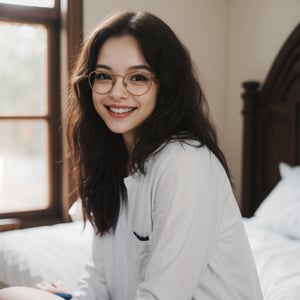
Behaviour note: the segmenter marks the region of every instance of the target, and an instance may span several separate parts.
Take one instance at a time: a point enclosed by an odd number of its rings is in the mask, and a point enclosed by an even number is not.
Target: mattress
[[[244,220],[245,227],[248,235],[250,244],[252,249],[264,297],[265,300],[293,300],[300,299],[300,240],[296,239],[292,239],[283,235],[263,228],[258,225],[254,216],[253,218]]]

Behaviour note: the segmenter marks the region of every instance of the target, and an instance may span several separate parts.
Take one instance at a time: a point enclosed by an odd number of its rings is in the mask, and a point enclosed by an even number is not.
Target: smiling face
[[[125,142],[129,149],[132,144],[135,131],[151,114],[155,108],[158,89],[156,81],[153,81],[150,88],[145,94],[138,96],[129,93],[123,84],[123,76],[128,73],[134,71],[134,77],[130,76],[129,77],[133,84],[138,84],[154,76],[151,69],[144,57],[136,40],[132,36],[126,35],[125,36],[111,37],[105,42],[99,51],[95,71],[97,72],[99,80],[109,80],[114,78],[113,74],[123,75],[121,76],[114,76],[116,80],[111,90],[105,94],[96,93],[96,87],[94,87],[92,95],[94,107],[107,126],[112,132],[122,134]],[[94,78],[94,85],[96,84]]]

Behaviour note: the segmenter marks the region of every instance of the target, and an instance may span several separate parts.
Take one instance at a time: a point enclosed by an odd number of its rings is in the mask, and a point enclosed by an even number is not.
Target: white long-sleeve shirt
[[[261,300],[262,296],[254,263],[238,207],[225,171],[216,157],[205,147],[197,147],[177,142],[170,142],[157,154],[148,159],[146,166],[146,174],[134,174],[124,179],[128,194],[127,204],[121,207],[116,230],[101,237],[95,235],[93,243],[93,255],[77,288],[74,293],[73,300],[221,300]]]

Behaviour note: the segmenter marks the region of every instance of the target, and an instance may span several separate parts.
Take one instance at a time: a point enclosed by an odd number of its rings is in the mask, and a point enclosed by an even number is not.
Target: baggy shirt
[[[263,299],[253,258],[238,206],[234,197],[229,179],[223,167],[215,155],[204,146],[196,148],[196,142],[192,141],[181,142],[172,140],[158,152],[150,157],[146,163],[146,174],[134,173],[124,179],[127,190],[127,199],[121,207],[118,221],[115,232],[110,232],[102,236],[94,235],[92,257],[73,295],[73,300],[259,300]]]

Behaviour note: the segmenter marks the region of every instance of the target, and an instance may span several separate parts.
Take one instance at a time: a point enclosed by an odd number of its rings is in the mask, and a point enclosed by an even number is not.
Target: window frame
[[[82,0],[55,0],[55,8],[50,8],[25,6],[0,3],[0,19],[9,22],[39,24],[45,26],[48,31],[48,42],[47,81],[48,113],[45,117],[17,116],[0,116],[0,120],[7,120],[44,119],[48,121],[48,140],[49,194],[49,208],[41,210],[21,211],[4,213],[0,213],[0,218],[17,218],[21,221],[22,227],[29,227],[56,223],[68,220],[67,210],[69,206],[68,191],[72,189],[69,185],[71,184],[68,179],[64,180],[68,167],[63,161],[64,151],[64,139],[62,135],[63,129],[63,107],[62,103],[65,102],[62,90],[67,88],[62,86],[61,77],[65,75],[69,77],[69,72],[72,68],[73,62],[69,57],[75,57],[82,39]],[[66,31],[66,49],[62,48],[62,32]],[[68,73],[63,75],[63,61],[66,60]],[[66,7],[66,11],[63,11],[62,7]]]

